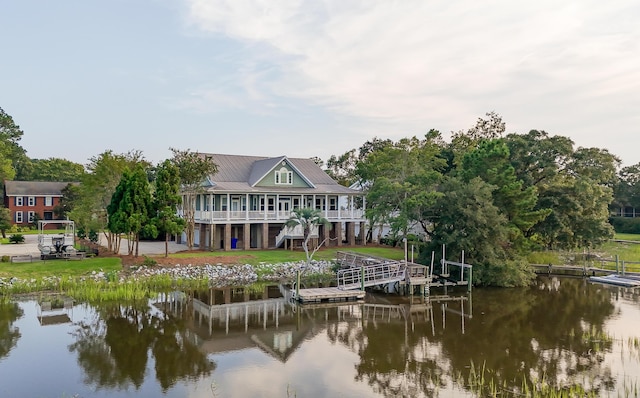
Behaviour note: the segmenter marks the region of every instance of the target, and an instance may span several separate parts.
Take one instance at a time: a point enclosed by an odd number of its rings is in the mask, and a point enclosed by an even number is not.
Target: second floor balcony
[[[205,211],[197,210],[195,213],[195,221],[199,223],[208,224],[235,222],[239,223],[244,222],[257,222],[261,221],[268,222],[284,222],[291,217],[291,211],[252,211],[246,210],[242,211]],[[364,209],[341,209],[339,210],[323,210],[324,217],[331,222],[344,221],[365,221]],[[179,215],[183,215],[183,211],[179,211]]]

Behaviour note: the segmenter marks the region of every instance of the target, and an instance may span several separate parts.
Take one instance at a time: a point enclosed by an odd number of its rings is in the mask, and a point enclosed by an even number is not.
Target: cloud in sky
[[[339,155],[375,137],[396,139],[421,134],[434,127],[445,134],[470,127],[487,112],[494,111],[502,116],[509,132],[525,133],[532,128],[573,138],[577,146],[607,148],[628,164],[640,163],[640,154],[633,148],[638,136],[640,93],[640,5],[636,0],[606,2],[589,0],[521,2],[506,1],[342,0],[285,1],[277,0],[155,0],[99,2],[50,2],[39,0],[10,1],[0,14],[0,36],[7,38],[7,56],[0,64],[0,104],[26,132],[22,142],[31,157],[61,156],[80,162],[109,148],[119,152],[140,148],[154,162],[170,156],[169,147],[251,155],[308,157]],[[44,145],[52,137],[66,145]],[[83,143],[79,152],[73,142]]]
[[[640,24],[636,24],[640,9],[637,2],[576,1],[572,2],[452,1],[302,1],[276,2],[269,0],[188,0],[187,22],[191,28],[215,36],[224,36],[253,49],[247,62],[255,64],[240,73],[247,82],[246,92],[258,97],[280,96],[308,101],[345,115],[362,118],[372,124],[411,126],[424,130],[437,125],[465,128],[486,111],[494,110],[501,114],[512,129],[514,120],[521,133],[532,128],[550,129],[552,133],[572,136],[576,142],[591,145],[609,127],[632,132],[638,120],[628,101],[638,103],[640,79]],[[278,72],[260,75],[257,70],[265,61]]]

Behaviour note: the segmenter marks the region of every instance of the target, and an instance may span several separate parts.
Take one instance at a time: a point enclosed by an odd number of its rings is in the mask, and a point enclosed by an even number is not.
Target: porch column
[[[263,223],[262,226],[262,249],[267,249],[269,246],[269,235],[269,224],[267,223]]]
[[[364,247],[365,245],[366,247],[367,239],[366,222],[360,222],[359,224],[361,243]]]
[[[227,197],[227,212],[226,216],[227,220],[230,220],[231,206],[230,195],[228,192]]]
[[[330,238],[331,228],[330,226],[324,225],[326,226],[322,226],[323,230],[323,239],[325,243],[325,246],[330,246],[331,242]]]
[[[349,218],[353,219],[354,217],[354,197],[352,196],[350,196],[350,204],[349,208],[350,212],[350,216]]]
[[[244,224],[243,233],[243,246],[244,250],[246,250],[250,249],[250,234],[251,224],[247,223]]]
[[[219,244],[217,243],[216,228],[217,230],[216,225],[212,224],[210,226],[210,237],[211,241],[210,246],[211,250],[219,249]]]
[[[199,240],[198,244],[200,249],[203,250],[206,246],[206,224],[200,224],[199,227]]]
[[[338,222],[334,224],[335,226],[335,237],[337,238],[336,243],[337,246],[342,246],[342,222]]]
[[[267,194],[264,194],[263,203],[263,210],[264,220],[267,220],[268,202]]]
[[[224,251],[230,251],[231,249],[231,225],[230,223],[226,223],[224,227]]]
[[[348,222],[346,223],[347,233],[347,241],[349,246],[354,246],[355,244],[355,223],[353,222]]]
[[[213,194],[209,194],[208,196],[209,200],[209,205],[210,223],[213,224],[213,218],[214,218],[213,214],[214,209],[213,204],[213,199],[214,195]]]
[[[249,220],[249,210],[250,206],[249,199],[249,194],[246,194],[245,197],[245,219],[248,220]]]
[[[328,205],[329,201],[328,199],[328,195],[325,195],[324,201],[325,199],[324,208],[325,208],[324,213],[325,218],[328,218],[328,210],[329,206]]]
[[[280,215],[279,204],[280,206],[279,199],[279,194],[276,194],[275,202],[275,206],[274,208],[276,212],[276,220],[278,220],[280,219]]]

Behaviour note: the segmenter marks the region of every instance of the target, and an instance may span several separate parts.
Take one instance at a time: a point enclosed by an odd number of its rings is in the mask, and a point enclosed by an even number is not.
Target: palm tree
[[[293,228],[297,226],[301,227],[303,231],[303,240],[302,245],[305,252],[308,266],[314,254],[322,245],[326,239],[321,242],[310,254],[308,244],[312,231],[319,226],[322,225],[326,227],[330,226],[331,224],[327,219],[323,217],[322,213],[319,209],[311,208],[297,208],[292,211],[291,217],[286,221],[284,225],[289,228]]]

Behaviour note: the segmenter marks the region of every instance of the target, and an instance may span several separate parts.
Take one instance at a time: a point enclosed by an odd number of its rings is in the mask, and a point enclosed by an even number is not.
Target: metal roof
[[[289,158],[285,156],[273,157],[247,156],[240,155],[212,154],[207,153],[203,156],[210,157],[218,167],[218,172],[207,177],[215,185],[208,190],[215,191],[224,191],[242,193],[277,192],[296,194],[316,193],[321,194],[357,194],[361,192],[341,185],[331,178],[313,159],[295,158]],[[313,186],[308,188],[300,187],[259,187],[253,186],[258,182],[268,173],[282,161],[286,161],[305,179]]]

